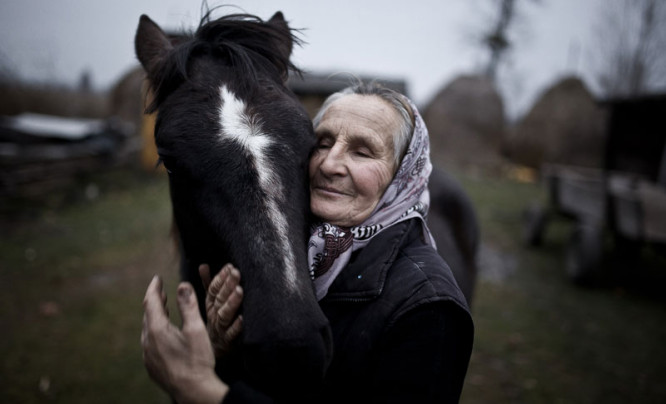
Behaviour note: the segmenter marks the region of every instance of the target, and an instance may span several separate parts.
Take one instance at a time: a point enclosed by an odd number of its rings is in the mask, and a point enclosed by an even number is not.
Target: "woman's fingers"
[[[206,301],[207,312],[216,312],[220,307],[224,305],[234,289],[240,282],[240,272],[230,264],[226,264],[221,270],[213,279],[208,290]]]
[[[211,304],[214,304],[216,298],[222,289],[226,281],[230,274],[232,266],[229,264],[227,264],[218,272],[209,284],[206,297],[207,304],[209,300]]]
[[[229,342],[230,343],[237,338],[240,334],[242,330],[242,316],[238,316],[227,330],[227,337],[226,337]]]
[[[166,300],[162,287],[163,287],[162,281],[160,277],[156,275],[151,281],[146,291],[143,302],[144,310],[144,320],[147,325],[152,325],[158,322],[164,322],[167,318],[167,314],[165,306]]]
[[[235,268],[229,264],[223,269],[227,269],[228,273],[224,281],[215,297],[215,305],[217,310],[227,302],[232,293],[235,289],[240,283],[240,272]]]
[[[234,341],[238,338],[242,331],[243,325],[243,318],[239,314],[229,327],[222,327],[218,325],[216,330],[212,331],[211,341],[214,348],[215,355],[218,359],[222,357],[231,350]]]
[[[223,267],[213,279],[211,282],[210,277],[210,271],[208,266],[204,264],[200,266],[200,276],[203,271],[202,279],[206,292],[205,303],[207,318],[210,322],[215,312],[215,298],[222,286],[225,280],[228,275],[228,271]]]
[[[146,354],[146,350],[150,345],[150,336],[151,332],[168,328],[169,321],[168,316],[168,312],[165,306],[166,302],[165,293],[163,289],[163,283],[160,277],[155,275],[152,279],[146,291],[143,302],[144,311],[141,338],[141,344],[144,349],[144,359]]]
[[[183,322],[183,332],[197,332],[205,334],[205,326],[198,308],[198,304],[191,284],[185,282],[181,282],[178,287],[177,291],[178,299],[178,306]]]
[[[240,285],[236,285],[224,303],[216,306],[217,319],[216,326],[219,331],[223,332],[230,327],[242,302],[243,295],[243,291]]]
[[[240,285],[240,272],[230,264],[226,264],[220,271],[209,283],[206,295],[206,312],[208,320],[208,332],[217,357],[220,357],[231,349],[232,341],[238,337],[242,330],[242,318],[237,314],[242,302],[243,296],[243,291]],[[206,268],[201,268],[203,273],[202,278],[206,283]]]
[[[167,305],[167,300],[168,302],[166,291],[163,289],[162,288],[161,294],[161,298],[162,304],[164,308],[165,313],[167,318],[169,317],[169,309]]]

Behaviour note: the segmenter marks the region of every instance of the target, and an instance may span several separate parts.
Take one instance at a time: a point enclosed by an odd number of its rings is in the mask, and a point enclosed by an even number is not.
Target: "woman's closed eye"
[[[371,150],[370,150],[366,148],[361,148],[354,151],[354,152],[357,156],[367,158],[371,158],[374,156]]]
[[[327,149],[332,147],[333,143],[334,142],[327,138],[320,138],[317,143],[317,149]]]

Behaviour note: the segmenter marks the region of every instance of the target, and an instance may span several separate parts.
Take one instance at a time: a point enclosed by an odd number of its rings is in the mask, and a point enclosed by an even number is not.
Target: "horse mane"
[[[163,101],[184,82],[189,79],[188,68],[192,59],[202,55],[209,55],[226,61],[232,69],[239,73],[237,85],[248,91],[256,87],[260,73],[268,74],[277,82],[285,81],[290,71],[298,74],[302,73],[290,60],[290,54],[291,44],[301,45],[302,41],[295,33],[299,30],[289,28],[285,29],[250,14],[230,14],[211,21],[209,11],[201,20],[197,31],[193,34],[186,34],[172,42],[176,43],[169,54],[152,74],[151,87],[155,97],[146,112],[155,112]]]

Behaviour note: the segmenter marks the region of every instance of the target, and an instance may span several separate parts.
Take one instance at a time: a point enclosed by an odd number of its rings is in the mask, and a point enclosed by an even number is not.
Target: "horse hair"
[[[252,90],[257,84],[260,71],[274,78],[276,82],[283,81],[288,77],[289,71],[298,74],[302,73],[290,60],[289,52],[280,51],[279,44],[290,43],[300,45],[303,41],[294,33],[298,31],[290,28],[285,29],[270,23],[266,23],[258,17],[247,14],[232,14],[210,21],[210,11],[201,20],[198,28],[194,35],[184,35],[184,40],[179,40],[170,53],[155,70],[151,84],[154,95],[154,99],[145,111],[149,113],[155,112],[163,101],[181,84],[188,79],[188,67],[194,57],[201,55],[210,55],[225,61],[230,68],[240,73],[236,76],[244,79],[237,84],[247,91]]]

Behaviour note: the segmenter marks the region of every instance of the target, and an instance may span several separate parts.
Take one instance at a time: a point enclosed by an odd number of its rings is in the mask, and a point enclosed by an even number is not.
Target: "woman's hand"
[[[141,337],[144,363],[151,378],[173,397],[179,403],[220,403],[228,391],[228,386],[217,377],[214,370],[215,360],[212,347],[203,321],[199,312],[197,300],[192,287],[189,283],[182,283],[177,287],[178,306],[183,322],[182,330],[173,325],[169,319],[166,304],[167,299],[160,278],[155,276],[148,287],[143,304],[144,308],[143,327]]]
[[[225,265],[211,281],[209,265],[204,264],[199,267],[199,272],[206,292],[206,312],[208,321],[207,326],[210,339],[215,353],[215,357],[219,358],[231,350],[232,343],[238,336],[242,330],[242,316],[236,315],[243,299],[243,293],[240,283],[240,272],[230,264]]]

